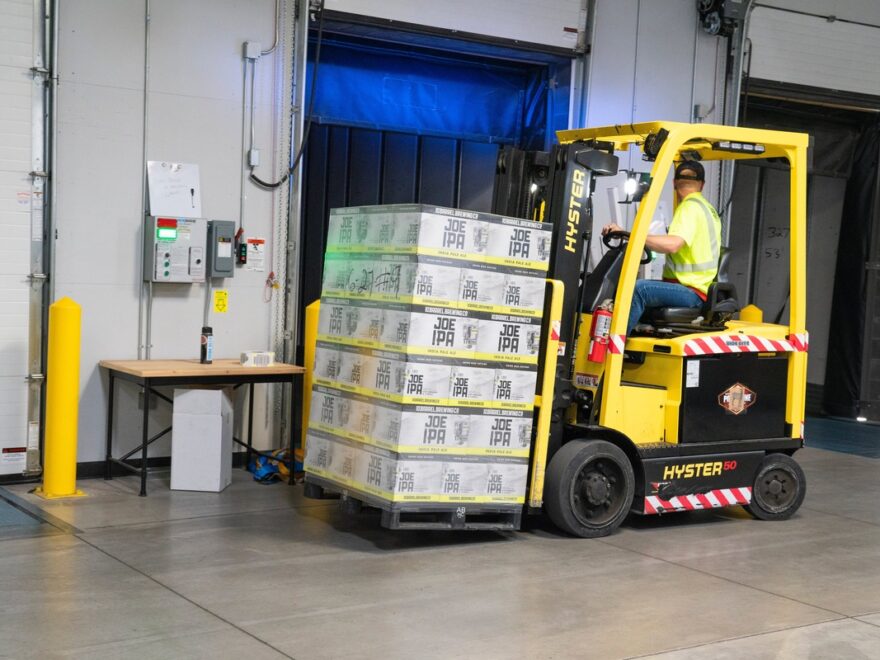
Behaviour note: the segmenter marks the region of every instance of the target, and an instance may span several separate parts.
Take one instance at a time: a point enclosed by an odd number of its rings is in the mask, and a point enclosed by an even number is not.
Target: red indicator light
[[[156,223],[157,227],[170,228],[177,228],[178,224],[178,220],[175,218],[157,218]]]

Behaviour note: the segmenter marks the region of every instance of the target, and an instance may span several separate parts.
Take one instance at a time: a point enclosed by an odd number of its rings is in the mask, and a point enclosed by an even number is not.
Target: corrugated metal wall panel
[[[752,44],[751,77],[828,89],[836,89],[880,96],[880,70],[875,64],[880,58],[880,29],[837,21],[831,22],[822,17],[810,16],[764,7],[756,7],[752,14],[748,36]]]
[[[25,377],[28,373],[29,283],[31,244],[31,178],[29,174],[32,168],[32,99],[33,77],[29,69],[33,64],[33,3],[29,0],[6,0],[0,3],[0,216],[3,220],[4,240],[0,246],[0,429],[0,474],[15,474],[24,471],[26,454],[20,452],[10,453],[3,449],[26,447],[27,442],[27,388]]]

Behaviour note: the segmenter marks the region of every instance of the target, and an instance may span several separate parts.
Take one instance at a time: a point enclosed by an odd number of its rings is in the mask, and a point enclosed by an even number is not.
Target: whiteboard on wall
[[[447,0],[440,2],[429,0],[384,0],[380,3],[370,0],[326,0],[325,9],[370,17],[397,21],[543,45],[572,49],[577,45],[578,30],[584,30],[586,17],[581,8],[582,0],[482,0],[478,3],[471,0]]]
[[[190,218],[201,218],[201,207],[199,166],[195,164],[160,161],[148,161],[147,167],[150,214]]]
[[[880,58],[880,28],[837,21],[830,22],[823,17],[804,15],[761,6],[754,9],[750,19],[748,36],[752,45],[750,77],[827,89],[842,90],[880,96],[880,67],[875,66]]]

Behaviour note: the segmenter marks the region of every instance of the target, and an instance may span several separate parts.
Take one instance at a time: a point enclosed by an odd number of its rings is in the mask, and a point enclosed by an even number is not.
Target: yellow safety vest
[[[681,237],[686,243],[678,252],[666,255],[666,261],[663,273],[664,279],[675,279],[684,285],[705,293],[716,276],[720,255],[721,222],[717,212],[701,193],[697,192],[688,195],[677,207],[667,234]]]

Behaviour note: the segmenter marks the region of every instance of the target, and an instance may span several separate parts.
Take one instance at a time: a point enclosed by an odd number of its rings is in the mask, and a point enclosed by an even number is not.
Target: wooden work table
[[[218,359],[209,364],[202,364],[197,360],[103,360],[98,363],[100,367],[108,371],[109,385],[105,466],[105,479],[112,479],[112,465],[117,464],[141,477],[140,496],[146,496],[147,458],[148,446],[171,431],[170,426],[153,436],[149,435],[148,412],[152,395],[173,405],[173,400],[153,388],[163,386],[231,385],[235,387],[249,384],[247,443],[235,438],[235,442],[247,448],[247,466],[253,453],[260,453],[252,448],[254,383],[290,383],[293,387],[296,377],[306,372],[303,367],[281,363],[260,367],[242,366],[237,359]],[[143,389],[142,443],[118,459],[112,456],[114,396],[116,378],[135,383]],[[291,460],[293,456],[293,406],[291,406],[289,448]],[[137,452],[141,452],[141,465],[137,468],[126,461]]]

